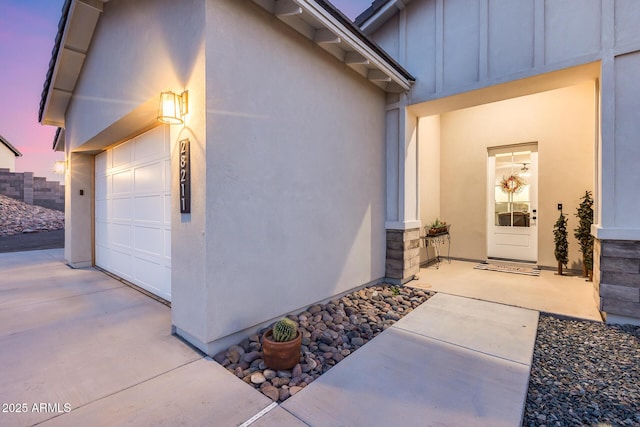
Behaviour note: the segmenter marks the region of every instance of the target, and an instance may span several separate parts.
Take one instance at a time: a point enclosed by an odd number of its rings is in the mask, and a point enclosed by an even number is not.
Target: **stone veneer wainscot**
[[[594,276],[595,296],[599,303],[600,310],[604,312],[609,316],[614,315],[640,319],[640,241],[596,240],[594,246]]]
[[[387,235],[385,273],[386,279],[393,284],[403,284],[413,279],[414,275],[419,272],[420,264],[419,249],[420,243],[420,228],[405,230],[387,230]]]

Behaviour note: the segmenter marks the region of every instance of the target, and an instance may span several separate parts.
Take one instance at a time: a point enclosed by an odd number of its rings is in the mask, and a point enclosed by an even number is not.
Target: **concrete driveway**
[[[238,425],[272,403],[269,399],[230,374],[218,364],[200,354],[171,334],[170,308],[93,269],[72,270],[62,262],[63,253],[61,249],[0,254],[0,364],[1,368],[0,395],[0,426],[62,425]]]
[[[280,406],[171,334],[170,308],[94,269],[72,270],[62,262],[62,249],[0,254],[0,403],[0,426],[157,426],[270,426],[287,427],[310,426],[433,426],[452,425],[505,427],[521,424],[539,312],[445,294],[437,294]]]

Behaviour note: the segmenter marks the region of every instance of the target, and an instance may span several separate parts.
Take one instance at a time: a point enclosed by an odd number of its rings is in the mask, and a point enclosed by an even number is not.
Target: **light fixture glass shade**
[[[53,172],[60,175],[64,175],[66,171],[66,161],[55,161],[53,167]]]
[[[182,100],[180,95],[178,95],[171,91],[167,91],[161,93],[157,120],[163,123],[170,124],[179,124],[183,123],[182,117],[184,113],[182,110]]]

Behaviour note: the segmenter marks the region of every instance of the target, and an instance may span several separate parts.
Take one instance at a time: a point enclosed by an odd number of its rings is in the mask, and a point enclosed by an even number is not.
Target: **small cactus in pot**
[[[292,320],[285,317],[274,324],[272,331],[272,336],[275,341],[280,342],[284,342],[291,341],[296,338],[297,334],[297,327],[296,323]]]
[[[271,369],[280,370],[292,369],[300,360],[301,339],[303,335],[298,332],[297,325],[294,321],[288,318],[283,318],[274,324],[273,327],[265,332],[262,339],[263,349],[263,358],[266,365]]]

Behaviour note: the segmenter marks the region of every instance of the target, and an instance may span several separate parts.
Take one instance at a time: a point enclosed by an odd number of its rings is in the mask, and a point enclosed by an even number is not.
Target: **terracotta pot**
[[[297,337],[293,340],[285,342],[277,342],[272,339],[272,330],[268,330],[263,336],[262,341],[263,360],[268,367],[274,370],[284,370],[291,369],[300,362],[301,339],[302,337],[300,332],[298,331]]]

